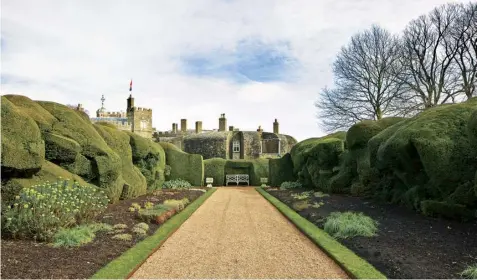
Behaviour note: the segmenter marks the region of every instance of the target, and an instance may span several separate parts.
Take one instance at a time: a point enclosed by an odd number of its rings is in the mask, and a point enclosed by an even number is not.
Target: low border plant
[[[284,181],[286,182],[282,182],[282,184],[280,186],[280,190],[285,190],[290,189],[301,188],[302,186],[302,184],[301,183],[297,181],[296,182],[288,181]]]
[[[346,212],[332,212],[326,219],[324,226],[324,230],[328,233],[335,238],[339,238],[344,239],[357,236],[371,237],[377,235],[377,229],[378,223],[371,218],[367,216],[362,213],[357,213],[348,211]]]
[[[163,188],[170,189],[180,189],[191,188],[192,186],[188,181],[181,179],[173,179],[175,180],[171,180],[164,182],[163,187]]]
[[[477,279],[477,264],[473,264],[473,265],[468,266],[465,270],[461,272],[460,276],[467,279]]]

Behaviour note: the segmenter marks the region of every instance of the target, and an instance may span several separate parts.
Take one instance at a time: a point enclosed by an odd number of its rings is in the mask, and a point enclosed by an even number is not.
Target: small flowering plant
[[[106,209],[109,200],[105,193],[99,189],[93,186],[82,186],[75,182],[60,179],[56,182],[52,183],[47,182],[43,184],[25,188],[15,198],[14,202],[9,206],[2,205],[2,231],[10,235],[15,238],[33,238],[39,240],[48,240],[61,228],[66,228],[92,221],[95,217]]]

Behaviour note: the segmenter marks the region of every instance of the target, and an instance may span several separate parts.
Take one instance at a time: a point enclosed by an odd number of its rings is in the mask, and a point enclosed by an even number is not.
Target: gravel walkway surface
[[[131,278],[267,278],[349,278],[341,268],[304,235],[276,209],[253,188],[247,187],[225,187],[219,189],[210,197],[204,203],[135,273]]]

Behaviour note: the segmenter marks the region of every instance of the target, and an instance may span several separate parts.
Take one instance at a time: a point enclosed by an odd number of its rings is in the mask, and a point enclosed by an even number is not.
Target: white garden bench
[[[206,180],[207,187],[212,187],[213,179],[214,178],[207,177]]]
[[[247,183],[248,186],[249,184],[249,175],[247,174],[236,174],[232,175],[226,175],[226,185],[228,185],[230,183],[236,183],[236,185],[239,185],[239,183]]]

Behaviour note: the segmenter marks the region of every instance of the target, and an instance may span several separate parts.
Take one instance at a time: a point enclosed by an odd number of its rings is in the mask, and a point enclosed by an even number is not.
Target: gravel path
[[[349,278],[342,269],[296,228],[253,188],[224,187],[219,189],[210,197],[204,203],[135,273],[132,278],[316,278]]]

